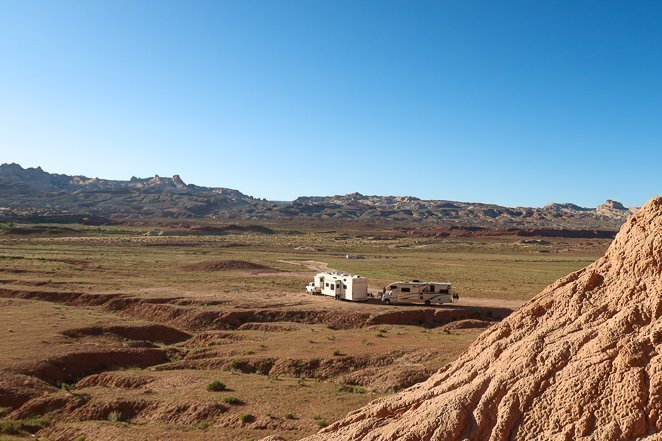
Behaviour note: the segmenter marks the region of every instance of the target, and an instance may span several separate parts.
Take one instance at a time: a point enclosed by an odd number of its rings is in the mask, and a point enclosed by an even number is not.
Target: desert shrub
[[[21,423],[16,421],[0,421],[0,433],[8,435],[16,435],[20,433],[21,427]]]
[[[40,429],[48,425],[49,424],[49,420],[45,418],[41,417],[35,417],[37,418],[32,418],[25,421],[24,425],[31,429]]]
[[[332,354],[334,355],[332,356],[341,356],[342,354],[339,350],[335,349],[337,350],[334,350]]]
[[[224,397],[223,400],[226,404],[235,405],[241,405],[245,403],[241,400],[235,397]]]
[[[195,428],[199,430],[207,430],[209,427],[209,423],[205,421],[201,421],[201,422],[196,423],[192,426]]]
[[[86,439],[85,435],[81,435],[77,437],[73,440],[76,441],[86,441]]]
[[[356,394],[364,394],[368,391],[367,390],[361,387],[357,386],[349,385],[345,383],[340,383],[338,386],[337,390],[340,392],[346,392]]]
[[[238,360],[233,360],[230,362],[230,366],[232,369],[239,370],[241,366],[241,362]]]
[[[112,410],[108,415],[107,418],[109,422],[115,423],[123,421],[123,418],[122,413],[116,410]]]
[[[285,418],[289,420],[293,420],[297,418],[295,416],[292,412],[288,412],[284,415],[285,417]]]
[[[61,389],[64,391],[71,392],[77,389],[77,388],[75,384],[71,384],[64,382],[63,382],[59,384],[60,389]]]
[[[0,418],[2,418],[4,417],[11,412],[11,408],[7,407],[0,407]]]
[[[207,391],[215,392],[222,391],[226,390],[226,385],[218,380],[214,380],[206,386]]]
[[[323,418],[320,416],[315,416],[313,418],[318,428],[320,428],[320,429],[325,427],[328,426],[328,422]]]
[[[181,361],[183,358],[182,354],[179,352],[167,352],[166,355],[169,362],[174,362]]]
[[[252,414],[248,413],[243,413],[240,415],[240,419],[242,423],[249,423],[254,421],[255,419],[255,418]]]

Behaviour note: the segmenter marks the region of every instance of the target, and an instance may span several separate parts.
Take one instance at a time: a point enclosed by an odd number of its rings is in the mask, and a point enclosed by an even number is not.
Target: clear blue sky
[[[537,206],[553,201],[594,206],[611,197],[633,207],[662,192],[662,1],[400,1],[368,0],[106,1],[0,1],[0,161],[43,167],[46,171],[121,179],[179,173],[187,183],[235,188],[257,197],[287,201],[299,195],[325,195],[355,192]]]

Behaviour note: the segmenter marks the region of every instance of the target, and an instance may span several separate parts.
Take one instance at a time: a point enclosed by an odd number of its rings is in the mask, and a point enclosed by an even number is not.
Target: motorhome
[[[333,297],[338,300],[362,301],[367,299],[368,295],[368,286],[367,279],[361,276],[336,272],[322,272],[315,275],[314,282],[310,282],[306,287],[306,291],[311,294],[319,294]]]
[[[385,287],[382,294],[382,301],[389,303],[420,303],[428,305],[446,303],[451,303],[459,297],[452,292],[451,282],[422,282],[416,280],[409,282],[393,282]]]

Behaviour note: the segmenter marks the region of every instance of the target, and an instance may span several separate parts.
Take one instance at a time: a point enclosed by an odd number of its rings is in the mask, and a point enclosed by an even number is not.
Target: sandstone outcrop
[[[308,439],[313,440],[646,440],[661,439],[662,425],[662,197],[656,197],[626,222],[604,256],[594,263],[555,282],[502,322],[489,328],[464,354],[428,379],[398,394],[374,401]]]

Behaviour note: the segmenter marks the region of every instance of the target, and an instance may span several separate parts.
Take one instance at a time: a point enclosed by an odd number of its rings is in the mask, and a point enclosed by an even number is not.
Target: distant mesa
[[[598,207],[602,208],[616,210],[623,210],[621,211],[629,210],[622,203],[609,199],[605,202],[605,203]]]

